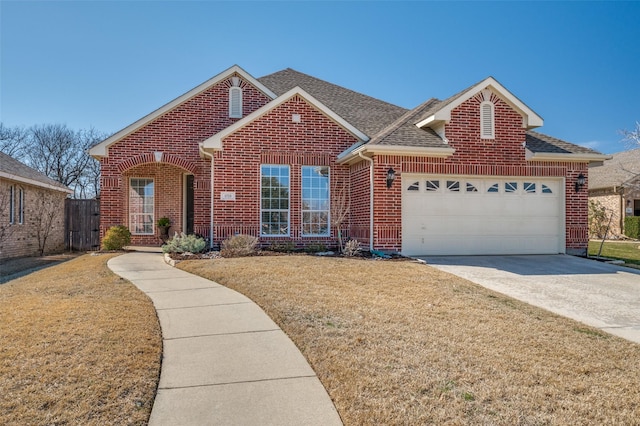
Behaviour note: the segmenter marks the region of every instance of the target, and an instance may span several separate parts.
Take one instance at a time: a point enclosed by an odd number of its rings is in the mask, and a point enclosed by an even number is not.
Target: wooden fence
[[[95,199],[67,199],[65,202],[65,246],[67,250],[74,251],[88,251],[99,250],[100,246],[99,234],[100,218],[100,212],[99,201]]]

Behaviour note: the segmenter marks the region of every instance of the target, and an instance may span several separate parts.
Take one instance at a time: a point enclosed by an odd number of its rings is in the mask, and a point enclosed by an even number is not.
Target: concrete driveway
[[[567,255],[524,255],[522,256],[426,256],[420,258],[432,266],[461,277],[503,294],[598,328],[609,333],[640,343],[640,271]]]

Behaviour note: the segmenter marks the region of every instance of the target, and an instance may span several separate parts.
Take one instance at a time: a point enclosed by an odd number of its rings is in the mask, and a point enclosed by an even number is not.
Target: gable
[[[175,99],[130,125],[90,148],[89,154],[97,158],[108,156],[108,149],[110,146],[174,110],[226,80],[238,76],[244,82],[250,84],[263,94],[269,99],[275,99],[276,95],[269,89],[237,65],[234,65],[184,94]]]
[[[367,136],[301,88],[295,87],[261,108],[255,111],[236,123],[207,139],[201,145],[205,151],[217,151],[223,149],[223,139],[230,135],[249,125],[297,96],[306,103],[341,127],[355,138],[364,143],[370,139]],[[290,119],[293,122],[303,119],[293,112]],[[318,129],[320,134],[323,129]]]
[[[415,125],[419,127],[430,127],[438,125],[440,123],[448,123],[451,119],[451,112],[456,108],[473,97],[487,90],[498,97],[516,111],[522,118],[522,127],[528,129],[543,126],[543,119],[504,87],[492,77],[489,77],[484,80],[467,89],[436,105],[424,114]]]

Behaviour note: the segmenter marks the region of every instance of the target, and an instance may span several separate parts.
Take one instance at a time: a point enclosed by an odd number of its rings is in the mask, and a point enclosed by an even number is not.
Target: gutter
[[[374,182],[373,177],[374,179],[373,159],[370,158],[363,155],[362,151],[358,151],[358,156],[370,163],[370,168],[369,166],[370,171],[369,176],[370,174],[370,234],[369,238],[370,242],[369,247],[370,251],[373,251],[374,229],[374,219],[373,215],[374,209]]]
[[[202,144],[199,144],[199,150],[202,155],[209,157],[211,162],[210,171],[210,221],[210,242],[209,246],[210,250],[213,250],[214,228],[214,159],[213,154],[207,153],[203,148]]]

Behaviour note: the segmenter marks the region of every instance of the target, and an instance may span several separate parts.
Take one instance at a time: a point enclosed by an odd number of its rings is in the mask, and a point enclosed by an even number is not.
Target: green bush
[[[635,239],[640,239],[640,216],[626,216],[624,222],[624,232],[627,237]]]
[[[121,250],[125,246],[129,245],[131,240],[131,234],[127,227],[120,225],[109,227],[106,233],[102,240],[102,250]]]
[[[182,232],[180,235],[176,234],[171,238],[162,247],[162,251],[165,253],[200,253],[205,249],[206,243],[204,239],[192,234],[188,235]]]
[[[225,240],[221,243],[221,251],[220,253],[222,257],[239,257],[253,255],[257,250],[258,238],[254,236],[239,234],[241,235],[236,235]]]
[[[273,242],[268,246],[267,250],[276,252],[289,253],[295,251],[295,244],[291,241],[286,241],[284,242]]]

